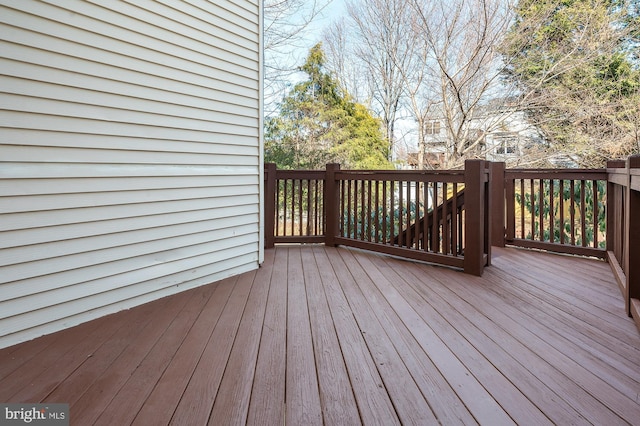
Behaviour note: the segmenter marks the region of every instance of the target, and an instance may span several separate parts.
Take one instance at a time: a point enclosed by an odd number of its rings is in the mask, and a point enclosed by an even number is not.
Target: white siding
[[[137,0],[133,1],[29,0],[0,0],[0,348],[142,303],[256,268],[262,256],[261,215],[261,0]]]

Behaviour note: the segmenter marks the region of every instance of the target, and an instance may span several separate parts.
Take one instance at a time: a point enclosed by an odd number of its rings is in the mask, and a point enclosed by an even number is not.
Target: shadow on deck
[[[640,415],[640,333],[625,312],[625,305],[608,264],[601,261],[513,249],[494,248],[492,266],[479,278],[448,269],[351,249],[320,246],[282,246],[267,251],[266,261],[259,270],[169,297],[0,351],[0,402],[69,402],[72,424],[273,424],[349,424],[553,424],[621,424],[638,422]]]

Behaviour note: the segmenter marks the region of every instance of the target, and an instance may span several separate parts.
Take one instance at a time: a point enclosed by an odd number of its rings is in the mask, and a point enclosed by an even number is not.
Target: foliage
[[[541,129],[555,151],[577,155],[583,167],[600,167],[608,159],[625,156],[638,151],[639,137],[640,70],[633,54],[638,32],[637,0],[520,0],[516,10],[516,19],[502,48],[508,65],[505,71],[506,80],[516,83],[526,99],[530,118]]]
[[[553,241],[558,242],[562,239],[566,242],[570,242],[572,237],[572,227],[576,245],[592,246],[594,241],[594,232],[598,232],[599,237],[598,244],[599,248],[604,248],[606,243],[603,237],[606,233],[606,181],[596,181],[597,198],[591,181],[574,181],[573,193],[571,189],[570,181],[565,181],[560,194],[560,182],[555,180],[543,180],[542,185],[542,201],[540,200],[539,187],[527,189],[524,194],[516,193],[516,203],[529,214],[524,217],[534,217],[533,222],[527,225],[526,238],[551,242],[551,227],[553,231]],[[584,218],[580,217],[582,209],[581,202],[583,182],[584,182]],[[573,225],[571,221],[571,206],[572,200],[575,207]],[[598,216],[594,218],[594,203],[597,203]],[[562,197],[563,221],[560,220],[561,198]],[[584,220],[585,234],[581,233],[581,224]],[[540,219],[541,209],[544,223],[541,228]],[[551,201],[553,197],[553,212],[551,208]],[[549,226],[552,219],[553,227]],[[539,234],[542,228],[542,236]]]
[[[308,75],[307,79],[295,85],[282,101],[279,115],[267,119],[265,133],[265,161],[275,162],[281,169],[312,169],[323,168],[326,163],[337,162],[350,169],[377,169],[390,168],[391,164],[387,160],[387,144],[381,132],[380,122],[369,114],[365,107],[354,102],[338,83],[325,69],[325,57],[321,44],[317,44],[310,51],[305,63],[299,69]]]

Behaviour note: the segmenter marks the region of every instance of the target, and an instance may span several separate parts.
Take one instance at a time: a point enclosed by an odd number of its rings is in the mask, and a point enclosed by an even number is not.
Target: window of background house
[[[430,121],[426,123],[426,134],[431,134],[435,135],[440,133],[440,122],[438,121]]]

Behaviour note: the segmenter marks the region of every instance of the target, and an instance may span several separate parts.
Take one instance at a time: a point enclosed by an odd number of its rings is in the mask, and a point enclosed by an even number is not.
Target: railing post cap
[[[609,168],[625,168],[626,164],[626,160],[609,160],[608,162],[607,160],[606,167]]]
[[[636,154],[629,157],[628,156],[627,163],[628,167],[631,168],[640,168],[640,154]]]

